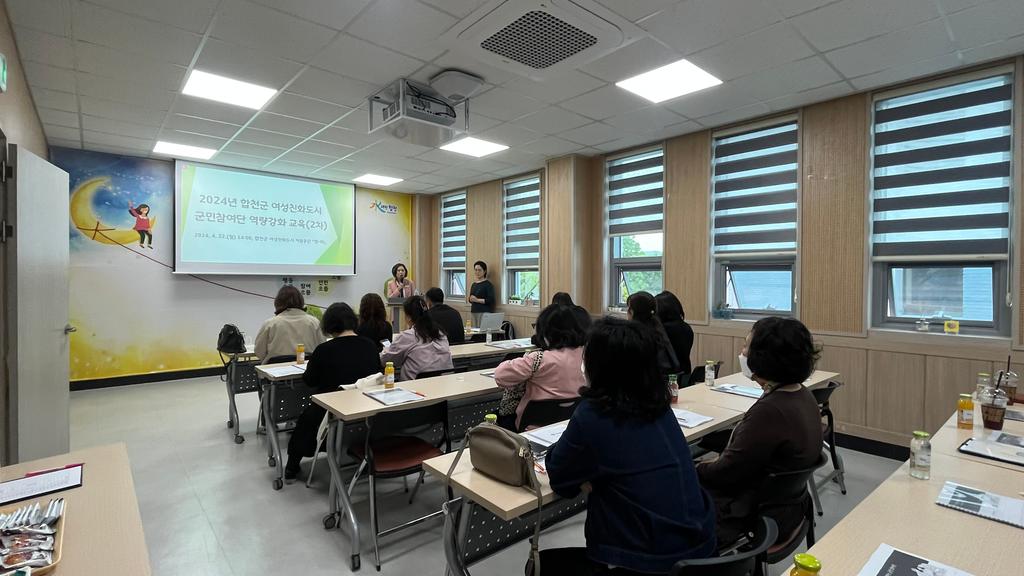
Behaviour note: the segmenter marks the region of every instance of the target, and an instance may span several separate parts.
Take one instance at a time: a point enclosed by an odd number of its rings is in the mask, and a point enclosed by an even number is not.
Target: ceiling
[[[475,0],[6,0],[30,88],[50,144],[150,157],[156,139],[220,150],[211,163],[347,182],[367,171],[406,179],[391,189],[435,193],[540,168],[546,158],[570,153],[597,154],[754,117],[934,73],[1024,52],[1024,0],[597,0],[647,32],[647,36],[615,52],[549,81],[537,82],[446,51],[437,38],[483,2]],[[464,69],[485,77],[485,90],[469,101],[472,135],[511,146],[507,150],[479,160],[367,133],[366,98],[388,82],[403,76],[424,81],[447,66]],[[655,105],[613,86],[615,82],[683,57],[724,80],[722,85]],[[182,95],[180,91],[192,67],[283,90],[263,110],[255,111]]]

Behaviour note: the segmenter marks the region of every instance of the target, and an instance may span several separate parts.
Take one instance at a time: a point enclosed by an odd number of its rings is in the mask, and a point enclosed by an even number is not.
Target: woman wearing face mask
[[[728,545],[753,526],[757,519],[759,487],[768,474],[806,469],[814,465],[822,450],[822,432],[820,414],[815,398],[802,384],[813,372],[819,354],[810,333],[802,323],[792,318],[769,317],[759,320],[748,335],[739,362],[744,374],[762,387],[764,393],[747,412],[735,429],[728,444],[716,459],[699,463],[696,470],[701,483],[712,494],[717,512],[717,533],[720,546]],[[778,523],[780,537],[785,538],[800,524],[807,502],[798,502],[787,506],[776,507],[764,512]]]

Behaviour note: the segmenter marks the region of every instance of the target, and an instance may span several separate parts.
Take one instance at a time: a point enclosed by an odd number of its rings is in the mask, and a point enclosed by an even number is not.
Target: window
[[[504,255],[507,301],[514,303],[531,303],[539,300],[540,216],[540,205],[541,183],[539,176],[535,175],[528,178],[504,182],[503,206],[504,220]]]
[[[712,276],[714,297],[713,316],[722,318],[743,317],[754,318],[766,315],[789,315],[793,313],[794,293],[793,271],[797,247],[798,163],[798,126],[795,120],[789,119],[761,127],[716,136],[713,145],[713,237],[712,254],[715,272]]]
[[[466,192],[445,195],[441,199],[441,268],[442,280],[447,296],[465,296],[466,264]]]
[[[872,318],[874,326],[913,329],[920,318],[932,321],[933,330],[941,331],[941,319],[955,319],[961,322],[961,332],[1008,335],[1010,328],[1008,298],[1009,205],[1012,194],[1012,74],[991,72],[971,80],[956,79],[939,86],[875,98],[874,110],[872,186]]]
[[[610,304],[623,307],[630,294],[646,291],[656,294],[663,289],[662,261],[663,243],[663,150],[659,148],[609,160],[606,164],[608,234],[610,245]]]

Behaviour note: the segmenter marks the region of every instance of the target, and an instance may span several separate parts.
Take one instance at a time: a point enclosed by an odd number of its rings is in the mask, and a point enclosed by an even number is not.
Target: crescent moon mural
[[[81,234],[95,241],[106,244],[128,244],[139,241],[138,233],[132,229],[118,229],[109,224],[103,223],[95,211],[93,201],[97,191],[110,184],[110,177],[101,176],[86,180],[79,185],[72,193],[70,201],[70,216],[72,221]],[[155,226],[156,218],[151,216],[150,223],[151,230]]]

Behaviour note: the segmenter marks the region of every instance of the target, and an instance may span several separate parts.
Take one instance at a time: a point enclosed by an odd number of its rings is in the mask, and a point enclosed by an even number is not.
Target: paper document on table
[[[1000,431],[993,431],[988,438],[989,441],[1013,447],[1024,449],[1024,436],[1009,433]]]
[[[734,394],[752,398],[759,398],[763,395],[763,390],[759,388],[729,384],[719,384],[711,389],[715,391]]]
[[[964,453],[1013,464],[1024,466],[1024,449],[1009,444],[997,442],[988,441],[976,438],[969,438],[959,446],[958,451]]]
[[[958,510],[1020,528],[1024,528],[1024,500],[1000,495],[949,481],[946,481],[940,493],[936,503],[942,506]]]
[[[508,340],[489,343],[487,346],[507,350],[531,347],[532,343],[530,338],[519,338],[521,339]]]
[[[693,428],[714,420],[713,418],[687,410],[678,408],[671,408],[678,422],[682,427],[689,428]]]
[[[1007,409],[1006,411],[1005,418],[1008,420],[1020,421],[1024,421],[1024,411],[1020,411]]]
[[[389,406],[422,400],[425,398],[413,392],[399,387],[397,387],[390,390],[386,389],[371,391],[364,391],[363,394],[387,406]]]
[[[290,364],[285,366],[266,367],[261,369],[270,376],[281,378],[280,377],[299,375],[304,374],[306,366],[305,364],[301,365]]]
[[[83,464],[75,464],[62,468],[34,473],[30,473],[24,477],[0,483],[0,505],[11,503],[81,486],[83,477]]]
[[[533,443],[537,444],[545,448],[549,447],[557,442],[568,426],[568,421],[564,421],[528,431],[521,434]]]
[[[943,576],[972,576],[970,573],[924,558],[903,551],[886,544],[881,544],[872,555],[868,562],[856,576],[894,576],[898,575]]]

